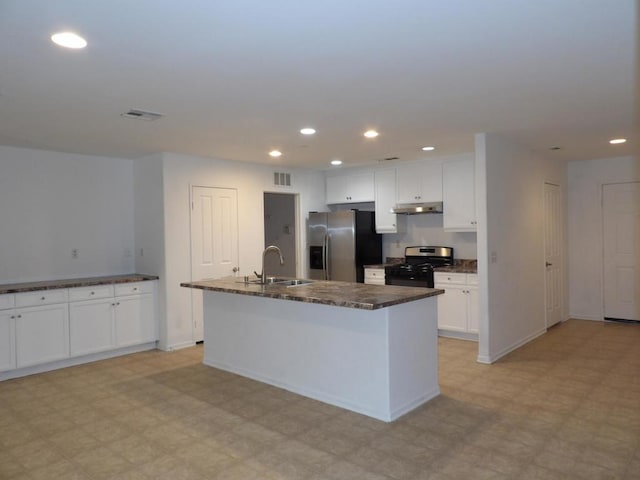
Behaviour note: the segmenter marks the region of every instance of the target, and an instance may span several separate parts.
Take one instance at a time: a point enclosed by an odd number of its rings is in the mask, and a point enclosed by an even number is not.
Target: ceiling
[[[475,132],[504,132],[526,147],[567,161],[610,157],[637,153],[640,128],[636,115],[637,13],[635,0],[267,0],[0,0],[0,144],[86,154],[134,158],[158,152],[172,152],[234,160],[325,169],[333,158],[343,159],[345,165],[371,164],[387,157],[411,160],[472,151]],[[85,50],[67,50],[54,45],[48,38],[59,30],[74,30],[90,42]],[[163,118],[150,122],[125,118],[120,115],[132,108],[162,113]],[[370,127],[380,131],[378,139],[365,139],[361,134]],[[301,136],[299,129],[308,125],[318,129],[313,137]],[[608,145],[609,138],[628,137],[625,145]],[[275,147],[284,153],[278,160],[266,154]],[[422,152],[424,145],[436,146],[435,152]]]

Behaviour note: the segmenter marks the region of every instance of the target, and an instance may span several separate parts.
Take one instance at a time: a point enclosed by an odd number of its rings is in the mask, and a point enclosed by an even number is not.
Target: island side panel
[[[219,368],[287,389],[312,398],[383,420],[389,421],[388,308],[372,311],[209,291],[204,292],[204,364]]]
[[[389,324],[390,399],[390,420],[393,420],[412,410],[418,406],[439,395],[438,372],[437,309],[437,297],[431,297],[420,300],[390,307]]]

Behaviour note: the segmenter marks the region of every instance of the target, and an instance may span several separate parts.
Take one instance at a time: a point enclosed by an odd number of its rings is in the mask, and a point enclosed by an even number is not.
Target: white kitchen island
[[[439,394],[437,358],[437,296],[443,290],[318,281],[311,284],[291,287],[240,283],[232,278],[181,284],[186,287],[204,289],[204,364],[277,386],[293,392],[385,421],[392,421]]]

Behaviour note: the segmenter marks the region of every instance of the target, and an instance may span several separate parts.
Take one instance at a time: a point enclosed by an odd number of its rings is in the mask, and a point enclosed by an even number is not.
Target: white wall
[[[306,219],[308,211],[321,209],[324,205],[324,184],[322,173],[299,170],[284,169],[292,174],[292,187],[273,186],[273,171],[283,171],[282,168],[263,165],[218,160],[174,154],[163,154],[164,224],[165,249],[164,256],[164,271],[166,302],[166,310],[160,324],[166,331],[166,342],[160,346],[167,349],[188,344],[193,341],[191,296],[190,289],[179,287],[180,282],[191,281],[190,234],[190,187],[195,185],[237,189],[238,196],[239,252],[239,276],[248,275],[261,268],[261,254],[264,248],[263,213],[263,195],[264,191],[277,192],[300,193],[300,243],[299,260],[306,270]]]
[[[135,256],[136,272],[158,275],[157,318],[166,319],[166,279],[165,275],[164,218],[163,169],[163,159],[161,154],[135,160],[134,165],[135,237]],[[167,344],[167,328],[160,328],[159,334],[159,345],[163,346]],[[167,322],[162,321],[163,326]]]
[[[0,238],[0,283],[8,283],[130,273],[134,272],[134,256],[133,165],[131,160],[71,154],[48,151],[0,146],[0,223],[2,231]],[[72,249],[78,249],[78,258],[72,259]]]
[[[505,136],[494,134],[477,134],[476,139],[476,172],[480,172],[477,181],[478,239],[479,278],[481,294],[481,328],[479,338],[479,361],[490,363],[528,341],[545,332],[544,259],[544,181],[556,183],[566,192],[566,167],[564,163],[546,158],[522,148]],[[494,264],[490,262],[492,252],[497,256]]]
[[[603,273],[602,186],[606,184],[635,181],[640,181],[640,157],[617,157],[594,160],[570,162],[568,166],[568,237],[570,249],[569,254],[569,315],[574,318],[597,320],[603,320]]]

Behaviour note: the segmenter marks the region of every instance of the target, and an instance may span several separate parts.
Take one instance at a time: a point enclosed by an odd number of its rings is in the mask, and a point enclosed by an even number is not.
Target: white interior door
[[[604,300],[604,317],[613,319],[640,320],[640,270],[639,266],[640,254],[640,182],[604,185],[603,190]]]
[[[563,228],[563,215],[560,186],[552,184],[544,183],[544,244],[545,266],[545,293],[546,327],[549,328],[562,320],[563,300]]]
[[[238,254],[237,190],[233,189],[193,186],[192,190],[191,245],[192,281],[220,278],[234,274],[239,265]],[[203,340],[203,306],[202,291],[197,289],[191,289],[194,332],[194,338],[195,342]]]

